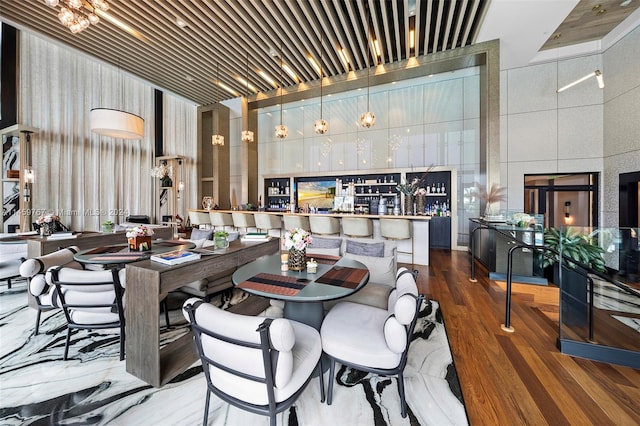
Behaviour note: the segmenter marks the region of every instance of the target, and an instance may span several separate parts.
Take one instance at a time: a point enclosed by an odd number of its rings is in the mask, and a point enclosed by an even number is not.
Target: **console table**
[[[191,282],[211,276],[222,270],[239,267],[260,257],[278,252],[280,248],[280,241],[276,237],[264,242],[242,242],[238,240],[232,242],[223,254],[205,255],[199,260],[171,266],[147,260],[126,265],[126,337],[126,371],[155,387],[160,387],[185,370],[198,360],[194,345],[191,331],[160,348],[160,303],[169,293]]]

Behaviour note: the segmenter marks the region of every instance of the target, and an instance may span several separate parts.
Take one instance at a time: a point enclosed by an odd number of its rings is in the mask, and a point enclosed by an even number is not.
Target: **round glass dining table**
[[[238,288],[252,294],[272,299],[285,301],[284,317],[307,324],[319,330],[324,316],[323,302],[346,297],[356,292],[366,285],[369,279],[369,272],[365,265],[352,259],[342,257],[337,259],[324,260],[319,257],[313,257],[318,263],[317,272],[313,274],[309,273],[305,270],[299,271],[281,271],[281,262],[280,254],[264,256],[237,269],[232,276],[233,284]]]

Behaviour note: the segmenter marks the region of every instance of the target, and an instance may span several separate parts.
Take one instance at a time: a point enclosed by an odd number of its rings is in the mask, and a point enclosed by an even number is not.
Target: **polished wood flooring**
[[[469,282],[470,254],[462,251],[431,250],[430,267],[417,267],[419,274],[418,281],[421,293],[440,302],[445,324],[469,419],[470,425],[640,425],[640,370],[571,357],[560,353],[556,346],[558,334],[558,289],[553,287],[518,284],[514,285],[510,323],[515,330],[512,334],[502,330],[500,326],[505,320],[505,292],[503,284],[488,279],[488,273],[480,264],[476,264],[477,283]]]

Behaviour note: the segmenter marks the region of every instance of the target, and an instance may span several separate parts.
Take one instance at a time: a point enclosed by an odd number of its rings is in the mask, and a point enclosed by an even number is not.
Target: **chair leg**
[[[324,381],[322,365],[321,358],[318,363],[317,368],[319,382],[321,398],[321,402],[322,404],[325,400],[325,396]]]
[[[398,375],[398,389],[400,397],[401,407],[401,414],[402,418],[406,418],[407,417],[406,396],[405,398],[404,381],[403,374],[401,371]]]
[[[170,328],[170,324],[168,308],[167,299],[165,298],[161,303],[161,307],[164,313],[165,317],[166,328],[168,329]]]
[[[206,399],[204,413],[203,426],[206,426],[208,422],[208,415],[210,399],[210,391],[208,387],[207,388],[206,395]]]
[[[68,351],[70,343],[71,329],[67,327],[67,331],[66,340],[64,353],[63,360],[67,360],[68,355]]]
[[[335,377],[334,378],[335,370],[335,361],[332,357],[330,360],[330,371],[328,388],[327,397],[327,405],[331,405],[332,401],[333,381],[334,383]]]
[[[124,361],[125,349],[125,329],[123,325],[121,325],[120,328],[120,361]]]
[[[41,312],[42,312],[39,306],[38,306],[37,310],[36,319],[35,331],[35,335],[38,335],[41,316]]]

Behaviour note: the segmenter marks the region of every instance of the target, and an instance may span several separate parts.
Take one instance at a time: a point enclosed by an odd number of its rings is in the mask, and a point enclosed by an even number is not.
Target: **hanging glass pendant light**
[[[248,143],[252,143],[254,140],[254,132],[250,130],[246,129],[248,130],[243,130],[241,133],[241,138],[242,142]],[[248,103],[249,93],[249,55],[247,51],[246,72],[246,95],[247,101]]]
[[[283,123],[283,95],[283,52],[282,43],[281,41],[280,54],[280,125],[275,126],[275,134],[276,138],[281,139],[285,139],[288,135],[288,129]]]
[[[217,91],[216,95],[217,99],[216,112],[216,118],[217,130],[219,133],[220,125],[219,118],[220,96],[219,64],[218,62],[216,65],[216,75]],[[224,136],[217,134],[212,135],[212,144],[215,146],[224,146]]]
[[[323,119],[323,101],[322,97],[323,93],[322,91],[323,87],[322,54],[323,49],[322,42],[322,33],[321,31],[320,46],[320,61],[319,65],[320,75],[320,118],[314,121],[314,130],[316,134],[325,134],[328,130],[328,122]]]
[[[369,60],[370,54],[370,41],[369,39],[371,35],[370,30],[370,10],[367,5],[367,111],[361,115],[360,120],[362,127],[367,128],[371,128],[375,124],[376,118],[374,113],[369,110],[370,84],[369,68],[370,66]]]

